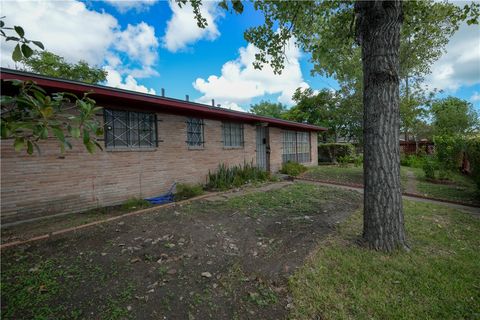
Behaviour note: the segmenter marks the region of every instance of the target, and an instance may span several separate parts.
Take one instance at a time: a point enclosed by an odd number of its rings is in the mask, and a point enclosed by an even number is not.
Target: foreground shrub
[[[204,192],[202,185],[197,184],[193,185],[189,184],[184,184],[180,183],[176,185],[176,193],[175,191],[174,197],[175,201],[179,201],[195,197],[203,194]]]
[[[284,163],[281,168],[280,173],[285,174],[292,176],[297,176],[302,173],[306,171],[307,169],[305,166],[296,162],[289,161],[285,163]]]
[[[349,156],[353,157],[355,154],[355,148],[353,144],[347,143],[326,143],[318,145],[318,154],[320,162],[337,162],[338,158],[343,157]]]
[[[229,167],[224,164],[220,164],[215,172],[210,172],[209,170],[208,177],[207,188],[211,189],[224,190],[234,187],[238,187],[245,184],[252,182],[259,181],[265,181],[269,179],[269,173],[257,167],[252,164],[245,163],[244,165],[234,166]]]

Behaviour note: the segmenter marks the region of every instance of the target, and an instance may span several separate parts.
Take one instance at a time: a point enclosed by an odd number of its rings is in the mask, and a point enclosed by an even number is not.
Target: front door
[[[268,127],[261,126],[257,126],[256,131],[256,159],[257,167],[267,171],[269,170],[269,154],[268,131]]]

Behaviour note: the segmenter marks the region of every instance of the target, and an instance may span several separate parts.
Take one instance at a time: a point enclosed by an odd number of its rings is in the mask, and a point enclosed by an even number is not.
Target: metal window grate
[[[187,125],[187,145],[190,147],[203,147],[204,145],[204,123],[203,119],[195,118],[188,118],[186,123]]]
[[[283,163],[290,161],[301,163],[311,162],[310,132],[283,131],[283,138],[282,145],[283,143],[282,159]]]
[[[107,148],[113,149],[128,148],[147,148],[156,147],[158,143],[157,138],[156,115],[152,113],[136,112],[126,111],[120,110],[104,109],[105,144]]]
[[[223,124],[222,122],[223,143],[225,147],[242,147],[244,144],[244,128],[243,124],[239,123],[228,122],[224,122]]]

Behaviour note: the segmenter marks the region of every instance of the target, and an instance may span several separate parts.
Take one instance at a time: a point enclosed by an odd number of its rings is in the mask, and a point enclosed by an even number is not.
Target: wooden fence
[[[400,152],[404,154],[416,154],[421,153],[432,154],[434,151],[434,146],[433,142],[427,141],[421,141],[417,142],[413,141],[400,141]]]

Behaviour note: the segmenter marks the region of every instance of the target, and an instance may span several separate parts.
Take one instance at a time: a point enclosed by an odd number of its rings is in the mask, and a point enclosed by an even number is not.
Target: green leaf
[[[31,42],[35,44],[35,45],[43,50],[44,50],[44,46],[42,42],[38,41],[33,41]]]
[[[21,38],[11,36],[7,36],[9,37],[6,37],[5,41],[19,41],[20,39]]]
[[[16,62],[17,62],[21,61],[23,56],[21,51],[20,46],[21,45],[17,44],[14,49],[13,53],[12,54],[12,59]]]
[[[239,14],[243,13],[244,7],[242,2],[240,1],[242,0],[232,0],[233,9]]]
[[[72,127],[70,131],[70,135],[71,134],[73,138],[79,138],[81,133],[80,129],[77,127]]]
[[[15,98],[10,96],[1,96],[0,99],[0,104],[4,106],[5,105],[7,105],[13,103],[15,100]]]
[[[44,108],[40,111],[42,114],[44,118],[50,118],[54,113],[54,109],[51,107],[46,107]]]
[[[32,153],[33,155],[33,143],[31,141],[27,141],[27,153],[31,155]]]
[[[28,58],[33,55],[33,51],[28,45],[24,44],[22,44],[21,49],[23,54],[25,58]]]
[[[58,140],[62,142],[62,146],[65,142],[65,137],[63,131],[63,130],[58,127],[53,127],[51,128],[54,135]]]
[[[223,8],[224,10],[228,10],[228,6],[226,0],[224,0],[218,3],[219,7]]]
[[[86,146],[89,142],[90,144],[90,135],[88,130],[84,129],[83,132],[83,141]]]
[[[17,34],[22,38],[23,38],[25,33],[24,32],[23,28],[20,26],[14,26],[14,28]]]
[[[88,152],[90,153],[94,153],[95,149],[95,144],[90,141],[89,142],[85,144],[85,146]]]
[[[47,139],[48,137],[48,128],[46,127],[42,127],[42,128],[39,133],[40,140],[41,139]]]
[[[22,137],[16,137],[14,143],[14,148],[16,152],[18,152],[22,150],[25,146],[25,139]]]

